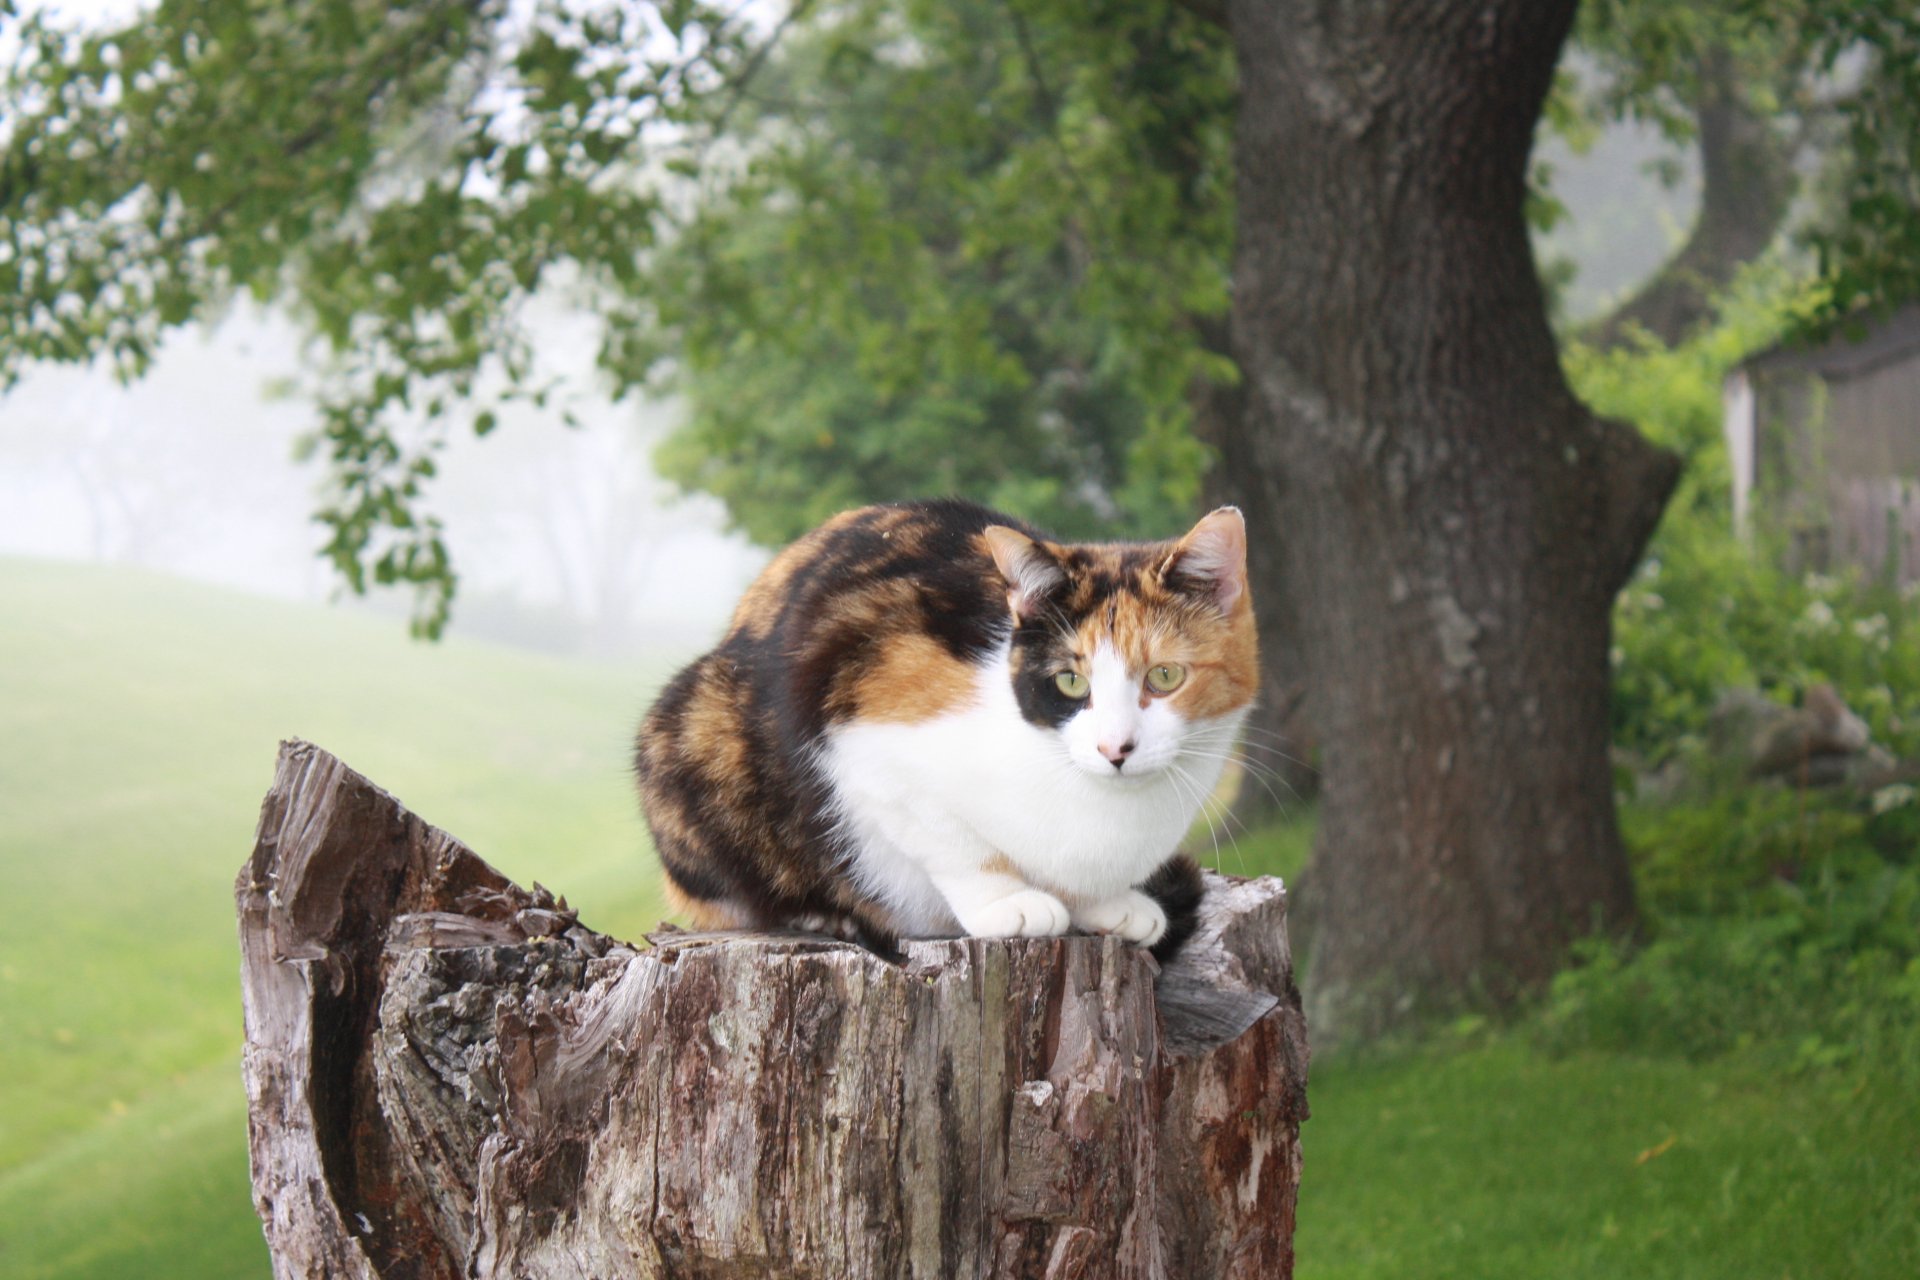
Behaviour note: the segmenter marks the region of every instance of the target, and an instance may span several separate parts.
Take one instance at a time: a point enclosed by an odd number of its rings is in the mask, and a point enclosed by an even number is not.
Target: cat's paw
[[[980,937],[1042,937],[1063,935],[1071,924],[1068,909],[1058,898],[1041,890],[1026,888],[988,902],[961,917],[960,922],[969,935]]]
[[[1165,935],[1168,924],[1166,914],[1158,902],[1137,890],[1128,890],[1123,894],[1082,908],[1073,913],[1073,924],[1091,932],[1113,935],[1142,946],[1152,946]]]

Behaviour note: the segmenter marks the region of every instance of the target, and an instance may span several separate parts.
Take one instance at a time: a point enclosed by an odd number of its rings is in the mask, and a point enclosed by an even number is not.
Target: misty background
[[[259,595],[381,611],[403,626],[412,597],[398,588],[354,598],[318,553],[324,535],[311,518],[323,478],[323,460],[300,458],[302,440],[317,422],[304,390],[322,358],[291,319],[241,301],[216,323],[171,338],[143,381],[123,386],[103,367],[38,366],[0,401],[0,554],[133,565]],[[450,633],[549,652],[611,658],[696,648],[715,633],[769,553],[727,529],[723,505],[708,495],[679,493],[651,469],[651,450],[682,412],[673,401],[610,403],[592,361],[595,319],[562,297],[548,297],[532,326],[543,373],[559,383],[547,406],[503,405],[498,429],[484,440],[453,429],[425,506],[444,521],[459,583]],[[1599,314],[1653,272],[1683,239],[1699,197],[1691,148],[1676,151],[1650,126],[1609,127],[1581,154],[1549,135],[1538,153],[1569,216],[1536,240],[1543,267],[1573,266],[1556,302],[1566,323]]]

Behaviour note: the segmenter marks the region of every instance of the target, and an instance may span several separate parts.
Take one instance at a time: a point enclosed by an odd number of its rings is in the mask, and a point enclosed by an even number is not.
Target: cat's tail
[[[1167,930],[1150,952],[1162,965],[1166,964],[1196,930],[1198,909],[1204,891],[1201,871],[1197,863],[1186,854],[1176,854],[1139,886],[1140,891],[1158,903],[1167,917]]]

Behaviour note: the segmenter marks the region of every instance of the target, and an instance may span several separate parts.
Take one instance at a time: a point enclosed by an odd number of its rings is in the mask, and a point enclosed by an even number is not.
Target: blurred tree
[[[1575,38],[1589,60],[1589,107],[1603,118],[1647,120],[1677,144],[1697,148],[1702,182],[1700,208],[1687,240],[1654,276],[1591,328],[1590,337],[1602,345],[1618,344],[1637,328],[1672,346],[1710,317],[1713,300],[1740,267],[1774,244],[1788,221],[1802,173],[1813,175],[1816,188],[1801,230],[1823,259],[1835,293],[1829,318],[1912,295],[1920,283],[1912,252],[1920,194],[1920,12],[1908,3],[1801,0],[1761,5],[1745,0],[1587,0]]]
[[[8,56],[0,131],[0,380],[32,360],[105,360],[137,377],[161,337],[239,289],[292,302],[332,355],[318,441],[335,474],[328,553],[349,579],[416,583],[427,631],[443,621],[453,573],[422,496],[450,418],[490,432],[489,396],[540,400],[523,302],[538,289],[574,289],[608,318],[601,360],[625,389],[672,358],[699,412],[663,460],[682,479],[717,491],[759,537],[782,537],[830,505],[959,486],[1079,533],[1162,523],[1198,494],[1206,441],[1218,454],[1206,496],[1241,502],[1252,524],[1271,690],[1307,685],[1325,750],[1326,794],[1309,900],[1318,923],[1311,990],[1322,1038],[1370,1029],[1477,989],[1500,996],[1548,972],[1570,936],[1632,913],[1606,762],[1608,610],[1673,483],[1673,458],[1582,409],[1561,376],[1525,231],[1527,156],[1574,0],[1439,0],[1416,11],[1385,3],[802,0],[770,27],[759,7],[586,5],[567,0],[169,0],[120,29],[80,34],[0,0]],[[1820,243],[1843,305],[1914,283],[1913,131],[1873,134],[1839,227]],[[1902,5],[1831,0],[1807,41],[1827,66],[1908,46],[1915,19]],[[1885,90],[1857,118],[1910,126],[1919,96]]]
[[[750,535],[783,543],[845,506],[886,497],[962,492],[1079,537],[1171,529],[1191,519],[1206,455],[1188,431],[1186,400],[1197,378],[1232,379],[1231,364],[1203,344],[1196,317],[1224,315],[1230,222],[1232,60],[1223,34],[1172,3],[1107,0],[1080,6],[1000,0],[854,0],[820,12],[740,97],[728,138],[745,155],[658,259],[655,324],[632,329],[662,336],[694,414],[661,459],[670,475],[723,497]],[[641,343],[622,368],[635,379],[660,369],[659,350]]]

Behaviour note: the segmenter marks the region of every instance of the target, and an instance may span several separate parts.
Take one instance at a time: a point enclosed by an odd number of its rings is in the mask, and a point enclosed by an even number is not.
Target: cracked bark
[[[427,1277],[1261,1277],[1289,1275],[1307,1056],[1278,882],[1211,879],[1200,934],[1164,973],[1141,951],[1104,939],[915,941],[897,965],[837,941],[807,936],[658,934],[643,951],[594,933],[543,889],[523,890],[317,747],[289,742],[262,811],[255,851],[238,879],[253,1189],[278,1276]]]
[[[1553,971],[1573,936],[1632,919],[1633,900],[1613,806],[1608,755],[1610,607],[1677,479],[1678,459],[1579,405],[1562,375],[1522,217],[1531,136],[1574,8],[1573,0],[1461,0],[1418,7],[1247,0],[1228,5],[1240,70],[1233,340],[1246,394],[1228,482],[1279,565],[1256,589],[1273,592],[1293,664],[1311,675],[1306,707],[1322,746],[1321,826],[1301,901],[1309,951],[1307,1005],[1317,1045],[1358,1038],[1468,1000],[1505,999]]]

